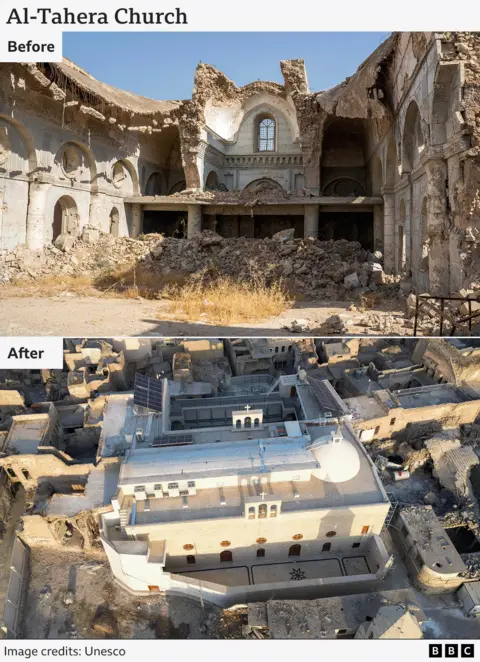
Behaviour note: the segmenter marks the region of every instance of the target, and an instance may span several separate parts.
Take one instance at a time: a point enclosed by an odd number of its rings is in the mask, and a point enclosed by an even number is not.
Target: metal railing
[[[466,325],[470,334],[472,331],[472,321],[477,318],[480,318],[480,309],[472,313],[472,303],[480,303],[479,298],[459,297],[452,297],[425,295],[419,295],[416,297],[414,321],[413,336],[417,336],[417,332],[419,324],[419,314],[424,307],[431,313],[439,317],[439,336],[443,336],[444,332],[445,322],[449,322],[451,325],[450,333],[445,335],[454,336],[457,329],[460,325]],[[460,315],[459,312],[453,313],[445,308],[446,302],[457,302],[468,305],[468,315]],[[440,304],[440,310],[428,302],[431,301]]]

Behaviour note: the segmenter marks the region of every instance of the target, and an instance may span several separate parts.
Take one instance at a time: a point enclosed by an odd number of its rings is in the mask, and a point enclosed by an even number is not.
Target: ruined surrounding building
[[[375,390],[369,394],[345,398],[344,403],[352,413],[354,427],[359,432],[361,440],[367,442],[372,440],[389,438],[409,427],[440,423],[445,427],[454,427],[475,422],[480,412],[480,397],[476,390],[466,385],[461,388],[450,384],[436,384],[392,391],[386,389]]]
[[[465,581],[462,575],[467,569],[455,547],[430,506],[423,507],[411,507],[405,508],[398,512],[394,520],[394,526],[392,533],[401,555],[413,579],[424,591],[432,593],[450,592],[456,590]]]
[[[281,61],[284,84],[257,81],[240,88],[212,65],[198,64],[191,99],[184,101],[155,101],[102,84],[73,63],[3,64],[0,68],[0,247],[9,250],[22,243],[35,250],[56,239],[64,246],[88,224],[116,236],[155,232],[178,236],[213,229],[226,237],[266,237],[283,228],[294,228],[296,236],[358,240],[367,250],[382,250],[386,272],[411,272],[416,291],[442,293],[459,290],[467,280],[475,277],[479,237],[480,125],[479,121],[480,37],[478,33],[420,33],[394,33],[346,80],[328,91],[311,92],[302,60]]]

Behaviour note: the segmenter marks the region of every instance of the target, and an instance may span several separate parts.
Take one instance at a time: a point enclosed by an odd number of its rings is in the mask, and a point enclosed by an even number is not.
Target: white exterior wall
[[[124,144],[120,146],[108,138],[92,137],[88,138],[67,128],[63,128],[41,117],[29,114],[20,109],[0,106],[0,131],[4,131],[1,143],[9,157],[0,166],[0,197],[3,203],[0,207],[0,247],[10,250],[27,241],[27,221],[30,190],[34,178],[43,183],[46,191],[41,203],[43,210],[36,208],[37,217],[43,217],[43,229],[39,234],[47,244],[52,240],[55,203],[64,195],[68,195],[76,204],[80,229],[90,222],[106,232],[110,231],[110,214],[115,206],[119,214],[120,224],[119,235],[130,235],[129,222],[123,199],[138,191],[138,139],[126,135]],[[63,150],[67,144],[75,148],[81,156],[81,164],[74,178],[68,177],[63,170],[62,163]],[[113,183],[113,167],[120,159],[123,165],[125,178],[119,187]]]

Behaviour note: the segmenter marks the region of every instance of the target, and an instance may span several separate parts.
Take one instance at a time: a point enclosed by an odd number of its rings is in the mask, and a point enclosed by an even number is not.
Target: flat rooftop
[[[36,453],[38,446],[43,439],[48,429],[50,420],[48,414],[29,414],[25,415],[15,416],[7,438],[7,449],[21,446],[21,452],[26,453]]]
[[[250,435],[255,438],[239,441],[227,441],[220,444],[212,443],[185,446],[160,448],[144,448],[132,450],[122,467],[119,485],[143,482],[197,479],[204,477],[264,473],[274,470],[284,470],[290,468],[314,469],[318,466],[312,454],[306,447],[311,442],[307,437],[295,439],[270,439],[268,432],[250,429]]]
[[[444,404],[458,404],[472,399],[460,389],[452,385],[446,384],[439,385],[422,387],[411,389],[396,391],[395,395],[401,407],[405,409],[409,409],[428,406],[434,406]]]
[[[24,399],[18,391],[14,390],[0,390],[0,407],[4,407],[17,406],[24,407]]]
[[[374,397],[370,397],[366,395],[361,395],[344,399],[344,402],[357,420],[369,420],[385,416],[388,413]]]
[[[265,447],[263,462],[257,440],[239,444],[225,444],[135,451],[121,469],[119,486],[175,480],[197,479],[203,476],[220,476],[235,475],[239,477],[237,485],[221,488],[217,487],[197,488],[196,495],[182,497],[149,498],[147,511],[143,500],[136,501],[136,525],[237,516],[242,516],[246,499],[255,495],[252,484],[240,485],[241,477],[256,474],[265,478],[263,488],[266,493],[265,501],[282,500],[282,512],[299,512],[310,509],[384,503],[388,500],[368,457],[347,429],[341,428],[345,438],[355,443],[359,454],[360,466],[357,476],[343,483],[332,483],[319,479],[310,473],[320,466],[307,447],[310,443],[303,438],[266,440],[261,444]],[[327,430],[336,426],[311,426],[309,430],[313,439],[325,436]],[[291,478],[272,482],[270,473],[276,470],[284,472],[291,470]],[[296,471],[306,471],[307,479],[294,481]],[[226,505],[220,505],[223,498]]]

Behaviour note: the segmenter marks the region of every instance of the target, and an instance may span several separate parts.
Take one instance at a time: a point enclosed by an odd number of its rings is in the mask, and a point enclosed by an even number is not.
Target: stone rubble
[[[245,280],[257,275],[270,284],[281,279],[290,290],[308,295],[340,300],[375,292],[387,297],[397,298],[402,295],[399,289],[399,277],[386,275],[378,262],[379,257],[363,249],[359,243],[342,240],[319,241],[310,238],[294,239],[290,230],[280,232],[272,238],[261,239],[237,238],[224,238],[213,232],[207,230],[189,239],[166,237],[160,234],[143,235],[136,239],[125,237],[116,238],[87,225],[78,238],[62,234],[53,245],[47,245],[40,251],[32,251],[21,245],[10,252],[0,251],[0,284],[39,281],[46,277],[90,275],[94,278],[120,268],[137,266],[160,275],[171,276],[207,273],[232,277]]]

